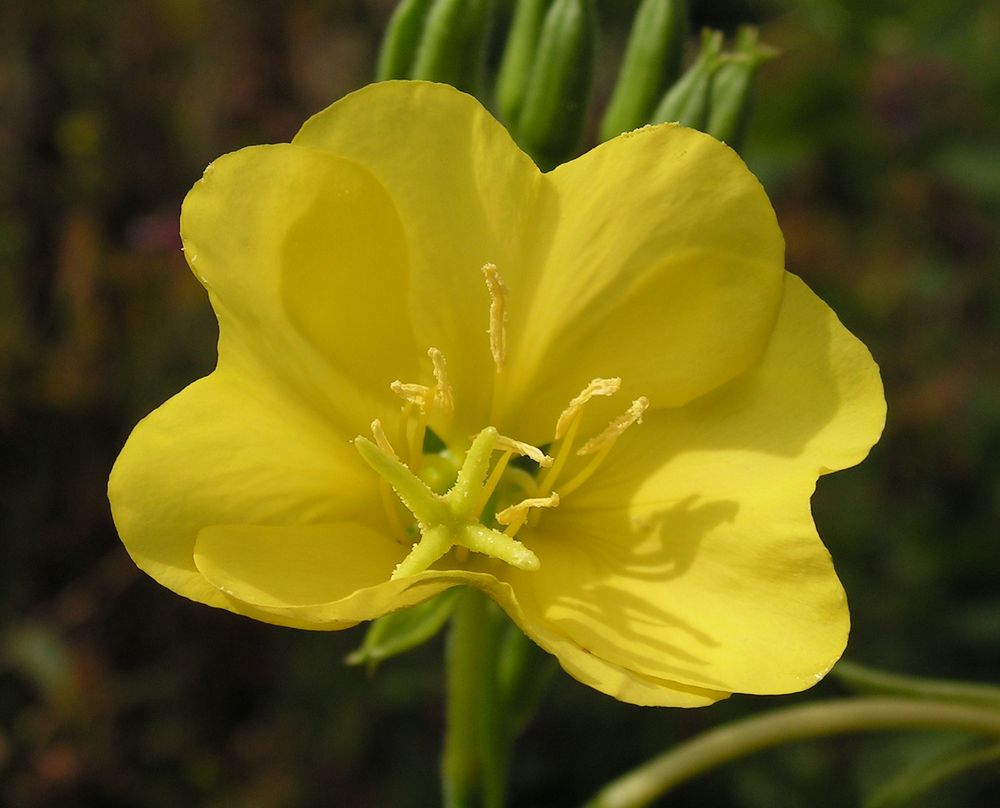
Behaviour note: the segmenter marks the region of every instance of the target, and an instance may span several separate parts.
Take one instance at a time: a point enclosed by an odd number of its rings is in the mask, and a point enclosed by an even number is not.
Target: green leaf
[[[620,71],[600,128],[600,139],[604,141],[642,125],[649,120],[657,100],[678,77],[681,69],[685,45],[689,30],[687,9],[684,0],[643,0],[635,16]]]
[[[409,608],[388,614],[372,622],[360,647],[346,658],[346,662],[351,665],[366,664],[371,672],[380,662],[408,651],[430,640],[441,630],[451,615],[459,588],[452,588],[429,600]]]

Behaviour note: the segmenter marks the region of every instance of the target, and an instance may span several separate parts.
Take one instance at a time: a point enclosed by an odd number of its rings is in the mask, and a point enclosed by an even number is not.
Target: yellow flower
[[[136,426],[112,473],[109,489],[116,526],[136,563],[162,584],[189,598],[273,623],[312,629],[341,629],[423,600],[459,583],[481,588],[574,677],[620,699],[640,704],[696,706],[739,692],[767,694],[800,690],[821,679],[843,650],[849,626],[844,593],[811,519],[809,500],[819,475],[860,462],[881,431],[885,407],[877,369],[867,350],[799,279],[783,271],[783,239],[764,191],[733,152],[704,134],[670,124],[630,132],[544,175],[474,99],[442,84],[395,82],[366,87],[309,120],[292,143],[246,148],[211,164],[183,204],[181,228],[188,263],[207,291],[220,323],[219,365]]]

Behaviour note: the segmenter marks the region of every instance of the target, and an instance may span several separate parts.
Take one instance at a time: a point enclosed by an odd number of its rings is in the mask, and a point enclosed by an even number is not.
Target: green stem
[[[945,702],[887,698],[857,698],[785,708],[716,728],[675,747],[611,783],[586,803],[585,808],[642,808],[678,785],[728,761],[768,748],[793,741],[851,732],[905,729],[958,730],[1000,737],[1000,712]]]
[[[492,603],[478,590],[467,588],[457,596],[446,654],[446,684],[447,706],[446,737],[442,761],[443,799],[446,808],[503,808],[505,801],[507,739],[501,728],[495,671],[499,644],[499,617]]]
[[[923,699],[934,699],[1000,709],[1000,686],[942,679],[917,677],[887,672],[843,659],[832,670],[832,675],[850,689],[869,695],[894,695]]]

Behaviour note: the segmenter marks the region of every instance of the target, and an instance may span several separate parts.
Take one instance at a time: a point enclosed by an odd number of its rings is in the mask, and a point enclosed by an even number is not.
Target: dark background
[[[0,7],[0,802],[18,808],[94,806],[425,806],[434,804],[442,712],[440,640],[384,666],[374,679],[341,663],[362,633],[312,634],[273,627],[186,602],[134,569],[114,533],[105,496],[106,474],[133,423],[215,362],[215,321],[201,288],[185,268],[176,231],[180,200],[211,159],[245,145],[288,140],[307,116],[370,79],[377,44],[392,4],[389,0],[250,2],[246,0],[13,0]],[[788,261],[869,345],[883,369],[890,412],[886,435],[864,466],[821,480],[813,509],[851,599],[854,627],[849,652],[852,659],[910,673],[997,681],[1000,668],[1000,372],[1000,3],[815,1],[784,5],[701,1],[695,21],[727,28],[753,20],[784,55],[761,72],[759,105],[745,156],[770,192],[788,242]],[[676,741],[735,716],[804,699],[739,697],[699,712],[644,709],[619,704],[560,675],[514,757],[513,806],[574,806],[608,779]],[[787,747],[732,765],[677,791],[670,805],[812,806],[857,804],[901,768],[964,740],[954,736],[911,734],[836,739]],[[963,777],[914,805],[995,807],[1000,779],[995,766]],[[597,106],[606,98],[634,2],[606,2]],[[835,681],[825,681],[806,698],[844,693]]]

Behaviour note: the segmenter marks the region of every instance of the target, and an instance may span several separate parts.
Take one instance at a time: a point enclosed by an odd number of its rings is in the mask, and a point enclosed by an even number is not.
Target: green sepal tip
[[[760,66],[778,54],[776,49],[758,42],[758,31],[752,27],[742,27],[736,36],[736,51],[720,65],[712,80],[710,93],[708,118],[705,131],[739,151],[744,141],[752,105],[754,78]]]
[[[381,662],[418,647],[433,638],[445,625],[452,612],[458,588],[452,588],[428,600],[406,609],[391,613],[377,619],[370,624],[361,646],[347,656],[345,661],[350,665],[366,665],[371,674]]]
[[[701,45],[696,59],[687,70],[667,91],[651,117],[650,123],[676,122],[693,128],[704,129],[708,118],[711,85],[713,77],[725,58],[722,53],[723,43],[723,33],[704,28],[701,37]]]

